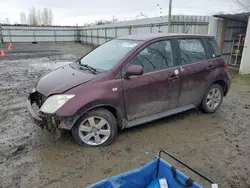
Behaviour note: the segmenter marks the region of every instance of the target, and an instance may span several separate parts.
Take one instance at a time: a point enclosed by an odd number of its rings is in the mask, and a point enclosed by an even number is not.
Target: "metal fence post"
[[[33,28],[33,35],[34,41],[32,42],[35,42],[35,30]]]
[[[3,45],[3,38],[2,29],[2,25],[0,23],[0,41]]]
[[[93,35],[92,30],[94,29],[90,29],[91,33],[91,44],[94,45],[93,42]]]
[[[99,41],[99,30],[97,28],[97,44],[99,45],[100,44]]]
[[[86,41],[86,45],[88,43],[87,38],[88,40],[87,30],[86,28],[85,33],[87,34],[85,35]]]
[[[105,28],[105,43],[107,40],[107,28]]]
[[[76,38],[76,42],[79,42],[77,43],[81,42],[80,31],[79,26],[78,28],[78,24],[77,23],[76,30],[76,36],[77,34]]]
[[[115,38],[117,38],[117,27],[115,27]]]
[[[11,31],[10,27],[9,30],[9,37],[10,41],[8,42],[12,42]]]
[[[56,37],[56,30],[54,30],[54,32],[55,42],[57,42]]]

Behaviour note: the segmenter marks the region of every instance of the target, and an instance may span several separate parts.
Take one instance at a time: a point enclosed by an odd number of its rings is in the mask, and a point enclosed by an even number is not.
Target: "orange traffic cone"
[[[8,51],[12,50],[12,43],[10,42],[8,46]]]
[[[8,45],[8,51],[12,50],[12,46],[10,45]]]
[[[7,55],[5,54],[3,49],[1,49],[1,55],[2,57],[5,56]]]

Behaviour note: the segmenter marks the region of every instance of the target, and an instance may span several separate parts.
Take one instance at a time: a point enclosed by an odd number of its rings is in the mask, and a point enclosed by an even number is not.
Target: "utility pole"
[[[172,0],[169,0],[169,7],[168,20],[168,33],[170,33],[171,21],[172,5]]]
[[[162,33],[161,28],[161,24],[160,23],[162,22],[162,9],[158,3],[157,6],[158,8],[159,6],[160,13],[160,17],[161,19],[158,20],[159,22],[158,32],[161,33]]]

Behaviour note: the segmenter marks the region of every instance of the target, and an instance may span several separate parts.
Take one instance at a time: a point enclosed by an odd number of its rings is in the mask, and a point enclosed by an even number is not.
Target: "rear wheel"
[[[204,112],[209,113],[213,113],[213,112],[217,111],[221,104],[223,99],[223,90],[221,86],[217,84],[213,84],[208,90],[205,94],[204,96],[201,104],[201,108]]]
[[[103,108],[98,109],[94,110],[88,112],[81,117],[73,127],[72,130],[72,135],[74,139],[79,145],[84,146],[103,146],[111,144],[115,138],[117,134],[117,122],[115,118],[112,113],[107,110]]]

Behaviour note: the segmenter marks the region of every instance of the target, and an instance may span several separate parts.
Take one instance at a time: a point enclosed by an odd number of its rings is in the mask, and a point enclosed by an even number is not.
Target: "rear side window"
[[[178,39],[178,41],[180,49],[181,64],[184,65],[184,64],[188,64],[201,61],[206,59],[206,54],[204,46],[201,40],[199,39]]]
[[[206,38],[205,40],[207,44],[208,54],[209,58],[213,58],[222,56],[221,55],[221,52],[219,47],[217,43],[214,38]]]

